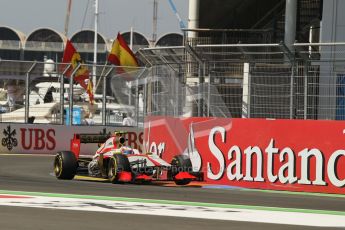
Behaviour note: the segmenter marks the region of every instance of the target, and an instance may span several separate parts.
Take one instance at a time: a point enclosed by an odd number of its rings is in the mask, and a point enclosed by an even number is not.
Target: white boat
[[[60,98],[61,86],[59,82],[41,82],[36,84],[34,88],[31,91],[29,97],[29,105],[31,106],[33,105],[47,103],[45,100],[47,94],[49,90],[51,94],[51,101],[49,102],[60,102]],[[73,97],[74,101],[82,100],[83,98],[85,101],[85,89],[83,88],[79,85],[73,85]],[[70,84],[64,84],[64,100],[68,101],[69,97]],[[87,99],[88,101],[88,97],[87,95]]]
[[[36,84],[34,89],[29,93],[29,117],[35,117],[34,123],[61,123],[60,102],[60,82],[41,82]],[[89,97],[84,88],[78,85],[73,85],[74,92],[73,93],[73,102],[74,108],[80,108],[81,110],[79,116],[80,116],[78,124],[87,124],[89,123],[102,125],[103,101],[103,95],[97,94],[94,95],[95,102],[92,106],[89,102]],[[130,106],[116,103],[114,97],[106,96],[106,123],[113,125],[122,125],[123,115],[125,113],[133,112],[135,110],[134,106]],[[25,108],[23,105],[22,107],[10,112],[0,114],[0,122],[25,122]],[[64,120],[69,109],[69,84],[64,84]],[[50,88],[50,98],[46,96]]]
[[[58,123],[60,119],[59,114],[60,107],[60,103],[54,102],[52,103],[38,104],[30,107],[29,113],[29,117],[34,117],[33,123]],[[13,122],[24,123],[25,121],[25,107],[21,108],[8,113],[4,113],[0,114],[0,121],[3,122]]]

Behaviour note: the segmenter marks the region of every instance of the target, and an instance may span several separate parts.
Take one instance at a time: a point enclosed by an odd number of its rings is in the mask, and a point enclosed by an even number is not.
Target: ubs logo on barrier
[[[16,138],[15,139],[16,133],[16,129],[12,130],[10,125],[5,129],[3,130],[4,138],[2,138],[2,146],[6,147],[10,152],[14,146],[15,148],[18,144],[18,142]]]
[[[25,129],[27,128],[22,128],[20,129],[21,133],[21,144],[23,149],[28,150],[54,150],[56,146],[55,134],[55,130],[53,129],[44,130],[42,129],[33,128]]]

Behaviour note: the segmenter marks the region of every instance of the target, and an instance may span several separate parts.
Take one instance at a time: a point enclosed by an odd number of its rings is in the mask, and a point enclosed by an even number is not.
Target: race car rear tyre
[[[109,159],[108,166],[108,170],[107,175],[108,173],[108,179],[113,183],[119,183],[118,178],[118,172],[124,172],[122,171],[131,172],[130,164],[128,159],[125,155],[117,154],[115,155]]]
[[[63,152],[58,152],[56,156],[55,155],[54,166],[54,170],[55,176],[59,179],[64,179],[69,180],[73,179],[76,174],[77,168],[77,164],[78,166],[77,160],[75,156],[72,152],[68,151],[61,151]]]
[[[186,185],[190,183],[191,181],[191,179],[176,180],[175,177],[179,172],[192,172],[192,165],[191,161],[189,157],[185,155],[178,155],[174,157],[171,162],[171,168],[172,169],[168,170],[168,178],[174,180],[175,184],[180,185]]]

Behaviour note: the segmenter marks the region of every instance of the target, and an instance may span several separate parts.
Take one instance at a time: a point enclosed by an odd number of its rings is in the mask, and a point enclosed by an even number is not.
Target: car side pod
[[[132,178],[132,176],[131,172],[123,171],[122,172],[118,172],[118,181],[121,182],[131,182]]]
[[[175,175],[174,179],[177,180],[184,180],[186,179],[195,180],[198,178],[192,175],[188,172],[179,172],[179,173]]]

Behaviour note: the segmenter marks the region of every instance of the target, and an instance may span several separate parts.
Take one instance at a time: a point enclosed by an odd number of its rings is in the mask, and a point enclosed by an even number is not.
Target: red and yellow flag
[[[89,96],[89,101],[92,106],[94,103],[94,99],[93,88],[93,84],[91,80],[89,80],[87,86],[87,92]]]
[[[77,67],[79,63],[83,64],[84,63],[81,58],[79,53],[77,52],[72,43],[68,40],[67,41],[66,46],[64,51],[63,58],[62,62],[66,64],[66,63],[70,63],[71,65],[65,74],[68,77],[70,77],[72,73]],[[80,84],[84,89],[87,89],[87,86],[85,82],[86,79],[89,79],[89,71],[85,65],[83,65],[79,67],[74,76],[74,80]]]
[[[138,67],[138,62],[134,54],[127,44],[123,37],[122,37],[120,33],[118,33],[117,37],[113,44],[111,51],[108,57],[108,61],[113,64],[119,66],[123,66],[124,68],[123,68],[127,73],[129,70],[129,68],[125,68],[126,67]]]

